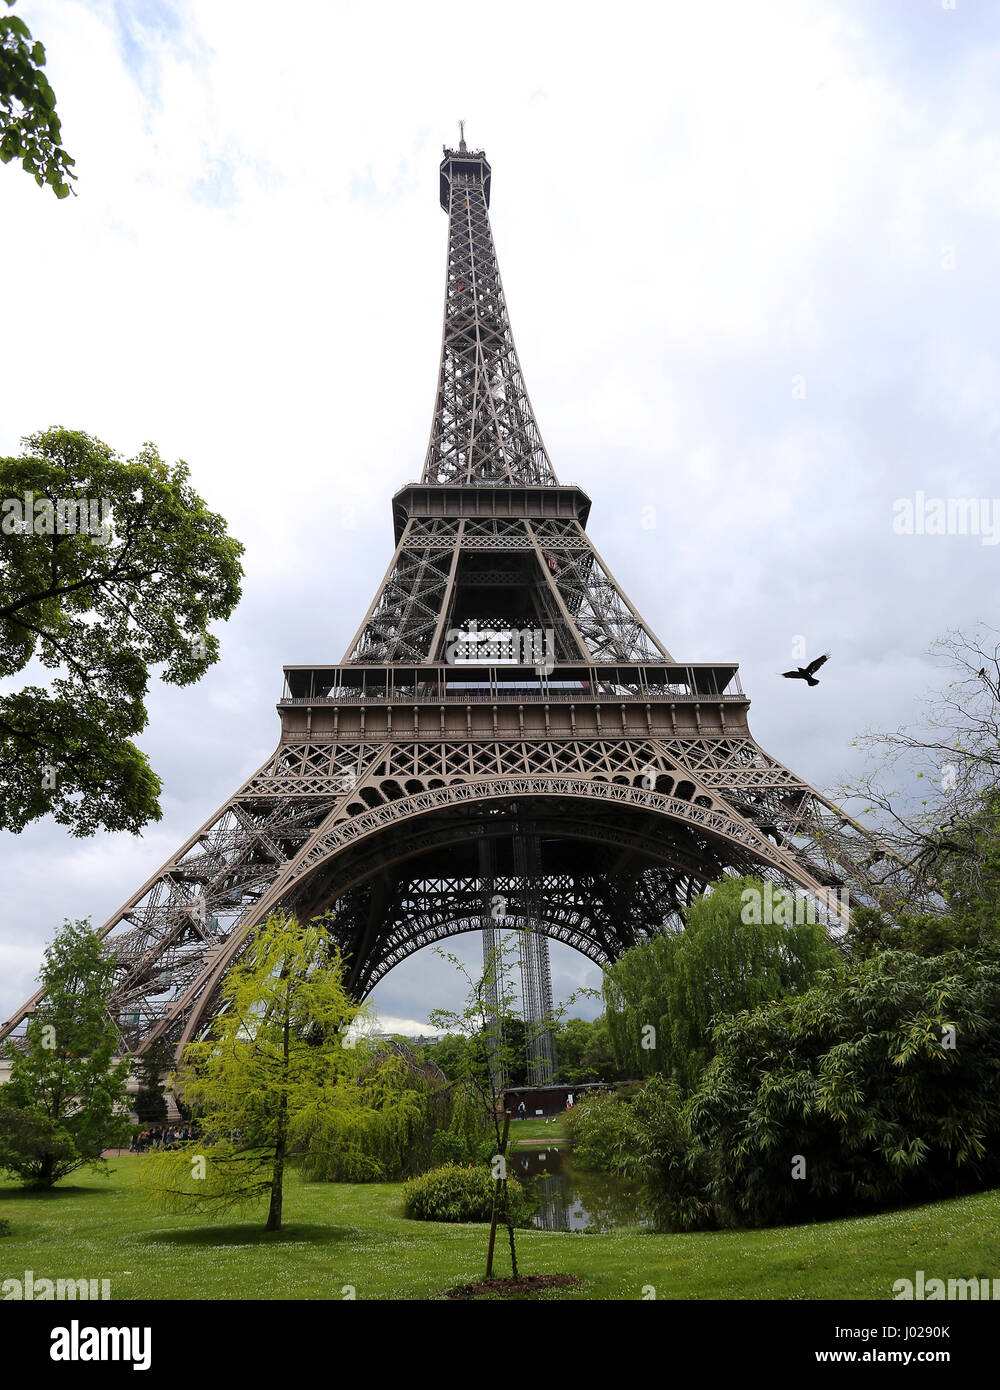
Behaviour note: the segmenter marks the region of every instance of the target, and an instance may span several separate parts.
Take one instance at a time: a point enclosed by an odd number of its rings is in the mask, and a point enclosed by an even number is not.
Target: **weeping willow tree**
[[[451,1081],[433,1061],[421,1060],[399,1039],[359,1040],[355,1048],[356,1069],[350,1080],[352,1094],[340,1104],[324,1103],[302,1113],[294,1125],[294,1139],[305,1179],[353,1182],[396,1181],[415,1176],[442,1162],[466,1163],[481,1159],[486,1149],[493,1152],[479,1097],[462,1079]]]
[[[618,1060],[638,1074],[672,1076],[684,1090],[692,1089],[713,1053],[712,1028],[722,1018],[805,989],[819,970],[833,964],[837,957],[822,922],[810,922],[806,913],[793,914],[790,922],[760,919],[786,914],[748,911],[748,905],[765,900],[764,885],[754,878],[726,879],[690,906],[684,929],[662,934],[631,949],[605,971],[604,990],[609,1034]],[[796,923],[796,914],[807,919]]]
[[[431,1164],[434,1132],[450,1121],[450,1086],[444,1074],[434,1063],[420,1062],[406,1045],[396,1040],[358,1040],[354,1048],[355,1069],[350,1084],[351,1093],[344,1104],[321,1103],[301,1113],[294,1128],[295,1143],[302,1156],[302,1173],[307,1179],[357,1182],[398,1180],[422,1172]]]

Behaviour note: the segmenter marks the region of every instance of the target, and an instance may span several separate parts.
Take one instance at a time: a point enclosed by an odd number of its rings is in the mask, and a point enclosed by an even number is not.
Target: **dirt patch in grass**
[[[508,1298],[526,1298],[539,1291],[546,1289],[576,1286],[582,1282],[579,1277],[566,1274],[525,1275],[515,1279],[511,1277],[486,1279],[447,1290],[446,1297],[451,1300],[468,1300],[490,1295]]]

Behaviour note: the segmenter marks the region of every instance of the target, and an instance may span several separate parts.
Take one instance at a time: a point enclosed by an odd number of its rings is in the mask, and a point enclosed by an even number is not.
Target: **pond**
[[[649,1215],[639,1182],[612,1174],[582,1170],[572,1163],[572,1149],[566,1145],[543,1149],[516,1148],[511,1157],[509,1170],[533,1193],[538,1204],[533,1224],[540,1229],[559,1231],[607,1231],[616,1227],[637,1227],[648,1225]]]

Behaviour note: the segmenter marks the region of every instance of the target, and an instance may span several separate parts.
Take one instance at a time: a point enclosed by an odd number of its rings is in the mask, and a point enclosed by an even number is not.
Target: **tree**
[[[994,789],[985,793],[962,827],[961,840],[968,852],[957,856],[943,865],[941,874],[944,894],[959,931],[984,944],[1000,939],[1000,790]]]
[[[10,1079],[0,1090],[0,1167],[16,1174],[31,1188],[47,1188],[82,1166],[101,1167],[103,1149],[122,1145],[128,1135],[129,1117],[126,1092],[129,1059],[114,1062],[119,1037],[105,1007],[114,976],[114,959],[102,957],[100,938],[85,921],[67,922],[47,950],[40,978],[44,996],[29,1019],[23,1040],[8,1040],[4,1049],[12,1064]]]
[[[68,181],[77,177],[72,171],[74,161],[62,146],[61,125],[55,107],[55,95],[43,72],[46,59],[44,46],[33,38],[25,23],[17,16],[0,14],[0,163],[6,164],[17,157],[40,187],[47,184],[59,199],[65,198],[71,191]],[[9,8],[15,0],[5,0]]]
[[[945,846],[933,832],[925,843],[934,856],[937,885],[945,912],[899,913],[891,921],[878,909],[861,907],[854,911],[846,942],[853,957],[862,958],[884,949],[907,950],[923,956],[935,956],[954,949],[970,949],[1000,941],[1000,794],[988,790],[965,818],[955,819],[946,834],[952,846]]]
[[[160,781],[131,739],[147,725],[145,698],[152,665],[162,665],[162,680],[182,686],[197,680],[218,657],[219,645],[207,624],[228,617],[239,600],[242,546],[226,534],[224,519],[209,510],[189,484],[186,464],[166,465],[152,444],[128,461],[86,434],[55,428],[25,439],[29,454],[0,460],[3,547],[0,553],[0,675],[9,679],[36,661],[53,674],[46,689],[32,683],[0,694],[0,828],[16,832],[48,812],[79,836],[99,829],[136,831],[160,814]]]
[[[438,1066],[450,1082],[460,1080],[466,1066],[466,1059],[465,1055],[469,1045],[465,1037],[457,1034],[446,1034],[435,1042],[424,1044],[421,1049],[421,1055]]]
[[[356,1182],[401,1180],[425,1170],[430,1164],[436,1132],[448,1120],[449,1086],[438,1066],[420,1060],[402,1040],[354,1040],[355,1070],[343,1083],[357,1089],[356,1104],[330,1106],[313,1110],[310,1123],[300,1122],[296,1128],[297,1145],[302,1151],[301,1169],[305,1179]]]
[[[528,1027],[551,1028],[556,1020],[547,1018],[529,1026],[514,1006],[513,959],[516,952],[515,937],[506,935],[490,956],[480,977],[473,977],[458,957],[437,948],[437,954],[454,966],[468,985],[465,1003],[461,1011],[435,1010],[429,1016],[434,1030],[463,1037],[466,1047],[455,1057],[459,1083],[475,1098],[483,1124],[492,1131],[495,1147],[491,1162],[495,1183],[494,1205],[485,1277],[491,1277],[496,1224],[501,1221],[507,1229],[513,1280],[519,1279],[513,1217],[507,1179],[506,1146],[509,1116],[504,1119],[503,1095],[511,1074],[523,1065]]]
[[[143,1124],[162,1123],[167,1119],[168,1109],[161,1077],[173,1067],[173,1050],[159,1038],[136,1059],[134,1070],[139,1086],[133,1105],[138,1121]]]
[[[974,870],[983,810],[1000,787],[1000,632],[981,622],[969,634],[955,629],[932,642],[929,656],[948,673],[946,684],[926,696],[920,718],[891,732],[865,731],[855,741],[868,755],[868,769],[856,782],[845,782],[838,791],[842,800],[862,803],[861,815],[873,818],[879,837],[930,880],[951,879],[953,890],[965,863]]]
[[[605,970],[604,987],[609,1032],[617,1055],[639,1072],[672,1075],[683,1090],[691,1090],[713,1051],[712,1028],[721,1017],[806,987],[817,970],[830,964],[835,953],[822,922],[754,921],[746,909],[745,893],[763,895],[764,885],[754,878],[728,879],[694,901],[688,910],[684,930],[655,937],[631,949]]]
[[[574,1017],[565,1020],[555,1035],[559,1079],[568,1084],[580,1084],[592,1081],[611,1081],[625,1079],[625,1071],[617,1061],[613,1051],[606,1017],[602,1016],[591,1021]]]
[[[888,949],[849,967],[823,973],[808,991],[720,1021],[715,1033],[716,1055],[685,1110],[693,1135],[712,1155],[714,1197],[731,1223],[757,1225],[795,1218],[814,1220],[890,1204],[945,1196],[1000,1183],[1000,951],[995,948],[928,958]]]
[[[650,1200],[655,1228],[661,1231],[685,1231],[715,1229],[725,1224],[722,1210],[712,1195],[713,1166],[710,1151],[693,1137],[681,1089],[674,1080],[657,1075],[650,1078],[625,1110],[624,1129],[616,1151],[616,1170],[642,1179]]]
[[[231,967],[221,986],[221,1005],[208,1040],[188,1045],[173,1084],[185,1102],[194,1108],[206,1142],[196,1141],[197,1153],[183,1149],[160,1154],[150,1167],[150,1184],[167,1210],[221,1213],[268,1200],[267,1231],[281,1227],[284,1179],[289,1161],[330,1112],[359,1109],[359,1089],[346,1083],[357,1068],[353,1048],[343,1045],[349,1025],[360,1012],[343,985],[343,963],[320,919],[305,926],[275,913],[262,925],[242,958]]]

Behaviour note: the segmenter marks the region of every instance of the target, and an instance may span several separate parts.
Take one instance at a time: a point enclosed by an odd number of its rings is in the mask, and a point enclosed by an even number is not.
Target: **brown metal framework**
[[[117,983],[110,1006],[127,1048],[138,1052],[160,1036],[178,1046],[204,1032],[217,1008],[221,980],[266,915],[277,907],[307,917],[329,911],[358,998],[409,954],[455,933],[521,927],[528,903],[534,930],[567,943],[600,965],[679,918],[692,898],[726,873],[751,873],[802,889],[823,905],[848,884],[853,896],[895,908],[923,892],[901,861],[821,794],[762,750],[752,737],[735,663],[676,663],[620,588],[585,532],[591,502],[579,487],[559,485],[538,430],[515,350],[489,223],[490,168],[482,152],[469,152],[462,141],[441,163],[441,200],[450,218],[441,374],[423,476],[392,499],[397,549],[341,664],[286,667],[279,746],[263,766],[134,894],[103,928],[117,958]],[[38,995],[0,1029],[0,1037],[20,1029]],[[510,905],[508,917],[486,916],[497,895]]]

